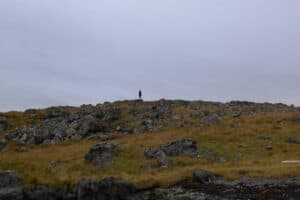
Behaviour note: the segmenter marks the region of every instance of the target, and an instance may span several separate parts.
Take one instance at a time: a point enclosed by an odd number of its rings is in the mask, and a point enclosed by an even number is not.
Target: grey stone
[[[49,163],[47,167],[47,169],[53,169],[63,165],[63,163],[55,161],[53,161]]]
[[[216,157],[213,152],[209,151],[210,150],[206,150],[202,152],[201,152],[200,156],[199,154],[200,158],[203,158],[208,160],[213,161],[217,158]]]
[[[86,161],[95,164],[104,164],[111,161],[112,157],[117,154],[117,145],[112,143],[108,144],[109,143],[102,143],[92,146],[92,147],[86,155],[85,158]]]
[[[272,141],[268,142],[265,146],[266,150],[272,150],[273,148]]]
[[[232,113],[232,117],[235,118],[236,118],[240,117],[242,113],[240,112],[242,111],[233,111]]]
[[[42,186],[37,186],[39,187],[28,189],[27,188],[23,189],[23,191],[24,199],[29,200],[58,200],[59,198],[58,194],[50,189],[46,187]]]
[[[20,186],[22,182],[20,177],[18,173],[14,171],[5,171],[1,173],[0,174],[0,188],[17,187],[19,187]]]
[[[285,140],[285,142],[295,144],[300,144],[300,139],[294,136],[290,136],[286,138],[288,139]]]
[[[202,121],[211,126],[219,124],[220,120],[220,118],[218,114],[214,113],[212,114],[211,114],[207,116],[203,117]]]
[[[81,123],[78,133],[79,134],[82,136],[88,136],[92,133],[94,133],[99,132],[103,130],[101,124],[100,120],[90,115],[84,117]]]
[[[158,166],[161,167],[167,168],[171,166],[171,162],[168,158],[166,154],[161,150],[157,148],[155,149],[146,149],[144,152],[144,156],[147,158],[152,159],[156,159],[157,161]]]
[[[6,188],[0,188],[0,200],[23,200],[23,191],[21,187],[10,187]]]
[[[136,187],[130,183],[127,182],[123,180],[118,179],[111,177],[104,179],[100,181],[95,181],[83,179],[79,183],[76,190],[77,192],[77,200],[128,200],[130,195],[136,192]]]
[[[212,182],[216,180],[216,176],[211,172],[204,170],[196,170],[195,172],[194,170],[193,176],[196,181],[202,183],[208,183]]]
[[[171,156],[177,156],[181,154],[183,154],[189,156],[194,157],[198,155],[198,146],[196,140],[191,139],[187,138],[189,139],[184,139],[176,140],[168,144],[164,145],[160,145],[159,149],[161,149],[166,155]]]

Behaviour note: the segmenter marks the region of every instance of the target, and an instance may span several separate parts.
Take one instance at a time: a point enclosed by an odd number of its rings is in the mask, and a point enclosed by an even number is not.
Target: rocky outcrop
[[[138,189],[132,184],[124,180],[111,177],[105,178],[101,180],[94,180],[82,179],[74,188],[70,188],[63,186],[55,190],[41,185],[29,188],[21,185],[21,180],[18,174],[12,171],[8,171],[0,173],[0,200],[152,200],[156,199],[165,200],[222,200],[245,199],[273,200],[290,199],[298,199],[300,192],[300,185],[299,181],[289,180],[254,180],[250,181],[245,178],[231,182],[224,181],[216,178],[214,174],[208,171],[202,170],[198,170],[194,172],[194,181],[186,180],[167,188],[151,187],[153,188]]]
[[[102,143],[92,146],[91,148],[87,154],[85,156],[85,160],[88,162],[99,165],[103,166],[105,164],[111,162],[113,156],[117,154],[117,145],[112,143],[108,144],[109,143]]]
[[[6,171],[1,173],[0,174],[0,188],[9,187],[16,187],[20,186],[22,182],[21,183],[21,179],[18,173],[14,171]]]
[[[95,134],[104,133],[111,133],[118,132],[119,134],[128,133],[142,134],[146,132],[156,131],[165,128],[172,128],[188,126],[204,126],[202,125],[217,126],[225,116],[231,115],[237,121],[239,116],[256,115],[271,112],[281,113],[300,110],[297,108],[281,104],[256,103],[235,101],[227,103],[210,102],[200,101],[184,101],[176,100],[172,101],[163,99],[161,100],[152,102],[134,101],[121,101],[110,103],[97,104],[96,106],[90,105],[83,105],[79,107],[53,107],[43,110],[28,110],[24,113],[24,117],[29,117],[33,124],[26,124],[26,127],[15,127],[12,125],[8,127],[8,119],[11,117],[6,117],[5,113],[0,116],[0,132],[9,128],[9,133],[5,138],[9,141],[18,141],[25,144],[53,144],[61,141],[74,140],[80,140],[86,138],[92,138]],[[294,117],[280,122],[297,122],[299,117]],[[10,131],[14,128],[18,130]]]
[[[19,174],[13,171],[6,171],[1,173],[0,174],[0,199],[7,200],[22,200],[23,198],[22,188],[21,185],[22,183]]]
[[[136,192],[136,189],[134,185],[123,180],[118,179],[111,177],[104,179],[100,181],[95,181],[87,180],[85,179],[80,181],[77,187],[76,192],[77,196],[76,194],[78,200],[125,200],[129,199],[130,196]]]
[[[81,138],[85,138],[91,135],[103,130],[101,126],[101,121],[91,115],[81,116],[79,114],[71,113],[62,113],[55,110],[46,115],[47,118],[39,124],[35,125],[29,125],[23,129],[18,129],[12,133],[7,135],[6,138],[8,141],[12,140],[16,140],[22,143],[27,144],[52,144],[56,143],[60,141],[69,140],[74,138],[74,136],[78,136]]]

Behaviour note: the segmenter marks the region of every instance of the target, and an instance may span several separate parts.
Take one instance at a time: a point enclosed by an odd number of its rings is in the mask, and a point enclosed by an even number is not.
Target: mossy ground
[[[120,135],[115,140],[119,146],[119,152],[111,164],[107,165],[104,169],[100,169],[84,161],[84,156],[92,145],[98,142],[94,140],[86,140],[75,142],[66,142],[54,145],[27,146],[28,151],[22,152],[18,152],[19,144],[8,144],[8,151],[0,153],[0,170],[17,170],[22,176],[25,184],[29,185],[44,184],[53,187],[58,187],[64,184],[71,186],[75,184],[82,178],[100,179],[104,177],[111,176],[122,178],[135,183],[138,187],[143,188],[155,185],[167,186],[175,183],[183,179],[190,178],[194,169],[204,169],[209,170],[226,179],[234,179],[244,175],[254,178],[300,178],[300,165],[281,164],[282,160],[293,160],[300,159],[300,149],[299,144],[289,144],[284,141],[289,136],[295,136],[300,137],[300,123],[289,122],[279,123],[281,119],[293,116],[298,113],[287,113],[285,114],[269,114],[253,116],[246,116],[235,119],[228,117],[223,119],[219,125],[210,126],[194,127],[176,128],[138,135]],[[195,138],[198,142],[200,151],[209,150],[218,158],[223,157],[228,161],[210,161],[205,159],[189,158],[185,156],[171,157],[173,165],[169,170],[156,167],[155,161],[146,159],[143,155],[143,146],[148,147],[156,146],[160,144],[164,144],[179,138]],[[268,151],[265,147],[267,141],[260,139],[259,135],[263,135],[271,137],[273,149]],[[53,161],[57,161],[64,164],[54,169],[48,169],[48,164]],[[233,123],[237,126],[235,128],[231,127]]]

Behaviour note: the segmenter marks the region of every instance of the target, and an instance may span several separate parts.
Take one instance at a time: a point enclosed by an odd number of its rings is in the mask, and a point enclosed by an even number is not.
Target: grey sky
[[[145,99],[171,98],[228,101],[232,99],[292,103],[300,106],[299,86],[300,82],[300,0],[294,0],[169,0],[83,0],[0,0],[0,111],[17,110],[32,107],[44,107],[52,105],[76,105],[123,99],[132,99],[137,97],[138,88],[143,89]]]

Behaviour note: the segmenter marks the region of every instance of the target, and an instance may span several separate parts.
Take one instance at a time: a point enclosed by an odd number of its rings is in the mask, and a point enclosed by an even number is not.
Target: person
[[[142,92],[143,91],[139,90],[139,99],[142,99]]]

